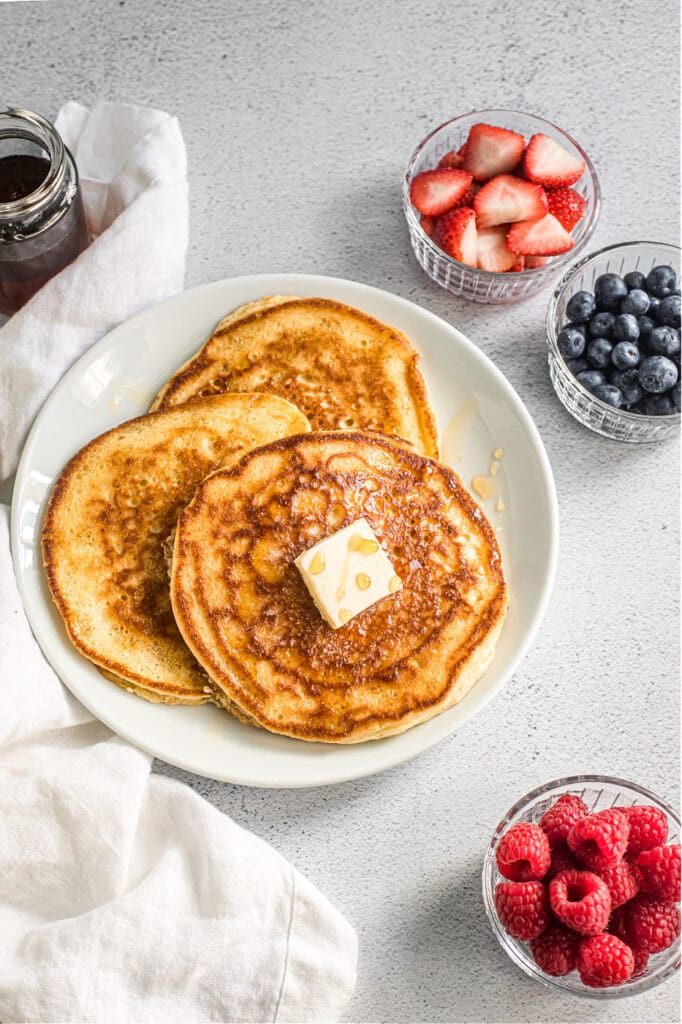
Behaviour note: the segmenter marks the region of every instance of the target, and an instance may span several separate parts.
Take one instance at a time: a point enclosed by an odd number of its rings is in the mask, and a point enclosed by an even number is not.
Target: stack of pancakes
[[[399,733],[458,702],[489,666],[506,610],[507,596],[497,543],[488,521],[450,469],[438,462],[437,428],[414,348],[403,335],[362,312],[330,300],[272,296],[240,308],[221,321],[203,348],[162,387],[149,413],[95,438],[71,459],[54,486],[43,526],[43,553],[49,586],[72,642],[109,680],[150,701],[191,704],[213,701],[244,722],[300,739],[333,742],[356,742]],[[404,585],[336,631],[323,620],[293,562],[304,550],[361,517],[371,525]]]

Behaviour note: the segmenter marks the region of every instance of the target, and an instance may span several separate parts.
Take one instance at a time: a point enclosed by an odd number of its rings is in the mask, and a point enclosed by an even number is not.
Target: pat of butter
[[[403,584],[366,520],[362,518],[326,538],[298,556],[295,563],[320,613],[330,626],[337,629],[378,601],[400,590]]]

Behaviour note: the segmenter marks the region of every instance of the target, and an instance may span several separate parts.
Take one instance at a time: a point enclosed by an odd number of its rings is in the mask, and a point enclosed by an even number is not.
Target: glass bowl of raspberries
[[[581,423],[600,435],[627,442],[652,443],[678,434],[680,423],[680,247],[663,243],[638,241],[610,246],[587,256],[570,269],[556,287],[547,311],[548,358],[552,384],[564,407]]]
[[[585,151],[566,133],[546,119],[517,111],[486,109],[453,118],[432,131],[416,148],[408,163],[403,182],[403,207],[415,256],[428,276],[455,295],[482,303],[513,303],[536,294],[583,249],[595,228],[600,211],[600,191],[596,173]]]
[[[654,987],[680,967],[680,820],[675,811],[651,792],[635,784],[615,778],[582,775],[560,779],[531,791],[514,805],[499,824],[486,851],[483,869],[483,895],[487,915],[497,938],[512,960],[527,974],[551,988],[595,999],[632,995]]]

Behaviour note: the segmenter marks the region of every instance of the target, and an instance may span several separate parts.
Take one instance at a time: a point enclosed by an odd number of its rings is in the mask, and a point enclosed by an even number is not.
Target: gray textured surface
[[[493,358],[524,399],[545,441],[556,478],[561,514],[561,554],[553,598],[536,644],[499,699],[461,732],[411,763],[371,779],[324,789],[294,792],[249,790],[208,782],[158,764],[158,770],[182,779],[246,827],[270,841],[326,892],[356,926],[360,941],[359,984],[346,1018],[358,1021],[676,1021],[680,1015],[675,981],[637,999],[604,1003],[562,998],[525,979],[497,947],[481,911],[479,876],[482,852],[494,824],[521,792],[562,774],[595,771],[633,778],[675,801],[678,782],[678,453],[675,443],[656,448],[619,446],[590,434],[565,415],[550,387],[544,349],[544,295],[514,308],[478,307],[454,299],[424,278],[412,257],[399,203],[400,172],[415,143],[432,127],[459,111],[504,105],[545,115],[579,138],[600,172],[604,212],[590,248],[635,238],[677,240],[678,10],[674,0],[577,0],[438,2],[219,2],[215,0],[126,0],[86,3],[57,2],[0,4],[0,31],[12,44],[3,61],[3,99],[53,115],[66,98],[125,100],[159,106],[179,115],[189,152],[193,207],[187,285],[233,275],[277,270],[316,272],[361,280],[410,298],[455,324]]]

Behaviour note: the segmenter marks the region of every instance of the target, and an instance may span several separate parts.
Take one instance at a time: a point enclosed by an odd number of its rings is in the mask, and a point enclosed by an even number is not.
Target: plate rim
[[[556,486],[550,461],[537,426],[516,390],[489,356],[455,326],[416,302],[373,285],[336,276],[291,272],[272,272],[228,277],[194,286],[143,308],[102,335],[61,376],[39,409],[24,443],[16,472],[10,515],[10,547],[15,576],[24,611],[33,635],[52,669],[76,700],[116,735],[153,757],[200,777],[253,788],[304,789],[338,784],[368,777],[398,766],[424,753],[461,729],[488,706],[512,678],[534,642],[547,610],[556,577],[559,548],[559,513]],[[109,716],[94,710],[90,702],[74,690],[52,659],[52,644],[42,627],[39,614],[30,597],[19,553],[24,546],[19,529],[20,493],[28,478],[31,456],[43,428],[43,423],[71,380],[79,377],[84,366],[108,347],[115,347],[117,335],[138,325],[160,308],[183,304],[189,296],[200,298],[203,293],[236,286],[256,292],[260,282],[283,282],[270,293],[295,294],[293,282],[305,282],[306,286],[337,288],[347,286],[416,313],[451,334],[483,364],[521,421],[538,463],[542,483],[549,499],[546,503],[548,554],[543,581],[534,613],[529,621],[513,658],[506,664],[500,681],[455,727],[442,730],[410,750],[404,751],[398,745],[392,757],[389,749],[376,767],[353,769],[351,758],[343,770],[337,770],[314,782],[258,778],[227,774],[205,773],[181,756],[168,757],[157,752],[153,745],[132,736],[124,723],[112,724]],[[416,733],[426,722],[388,740]],[[365,743],[343,745],[348,750],[367,747]],[[32,535],[35,547],[35,540],[39,531],[34,528]]]

